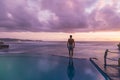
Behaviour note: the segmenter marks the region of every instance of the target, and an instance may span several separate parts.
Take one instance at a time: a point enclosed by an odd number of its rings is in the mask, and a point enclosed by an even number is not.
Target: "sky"
[[[92,40],[99,41],[120,41],[120,0],[0,0],[0,38],[15,38],[24,39],[43,40],[47,40],[45,41],[53,40],[51,41],[60,40],[64,40],[68,39],[68,38],[71,33],[75,39],[79,41],[94,41]]]

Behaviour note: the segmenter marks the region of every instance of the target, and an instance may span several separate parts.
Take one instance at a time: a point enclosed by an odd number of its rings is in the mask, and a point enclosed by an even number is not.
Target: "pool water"
[[[35,56],[31,55],[27,55],[21,54],[23,55],[4,55],[0,56],[0,80],[105,80],[104,75],[103,77],[99,71],[98,73],[98,71],[90,61],[86,59],[75,59],[64,57],[48,55],[39,55]]]

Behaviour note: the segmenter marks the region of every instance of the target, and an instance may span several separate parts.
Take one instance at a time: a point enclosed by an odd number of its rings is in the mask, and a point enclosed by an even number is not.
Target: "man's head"
[[[70,38],[72,38],[72,35],[70,35]]]

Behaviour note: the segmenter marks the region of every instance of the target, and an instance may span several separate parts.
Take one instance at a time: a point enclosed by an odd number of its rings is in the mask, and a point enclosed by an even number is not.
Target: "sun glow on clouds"
[[[0,11],[0,31],[14,31],[12,32],[21,31],[26,31],[45,32],[77,32],[92,31],[93,28],[94,30],[95,31],[100,31],[105,29],[109,31],[119,30],[120,29],[119,25],[120,25],[118,22],[120,21],[119,12],[120,14],[120,0],[16,0],[12,1],[8,0],[1,0],[0,5],[0,7],[2,7]],[[117,26],[115,28],[114,26],[117,22]],[[108,16],[110,16],[109,18],[108,20]],[[91,29],[88,28],[91,27]]]
[[[38,18],[40,22],[43,22],[48,23],[48,21],[50,18],[52,14],[53,13],[48,12],[50,11],[44,10],[46,11],[40,11],[38,14]]]
[[[39,11],[38,16],[39,21],[41,22],[48,23],[48,21],[52,19],[57,21],[58,19],[58,17],[53,13],[47,10],[43,10],[45,11]]]
[[[8,18],[12,19],[13,17],[11,13],[7,13],[8,17]]]
[[[90,13],[96,8],[93,6],[89,8],[87,8],[84,10],[88,13]]]
[[[78,40],[89,41],[89,40],[92,41],[120,41],[120,37],[118,36],[120,36],[120,32],[91,32],[87,33],[76,33],[75,36]],[[79,36],[79,37],[78,38],[78,36]]]
[[[60,32],[61,33],[53,32],[55,33],[51,32],[53,33],[49,32],[10,32],[12,33],[5,32],[1,32],[2,36],[1,34],[0,37],[4,38],[9,37],[7,38],[12,38],[27,39],[37,40],[52,41],[66,41],[69,37],[70,33],[64,33]],[[72,34],[74,39],[77,41],[120,41],[120,37],[118,36],[120,36],[120,32],[84,32],[80,33],[71,33]]]
[[[100,9],[101,9],[105,6],[108,5],[112,5],[113,4],[112,0],[99,0],[97,4],[97,8]]]
[[[74,3],[71,1],[73,0],[69,0],[65,3],[72,9],[74,9]]]
[[[66,40],[69,36],[69,32],[73,33],[73,37],[74,36],[76,40],[107,40],[109,41],[120,40],[119,36],[120,32],[116,32],[116,31],[120,31],[120,5],[120,0],[13,0],[15,1],[9,0],[1,0],[0,3],[0,8],[1,6],[0,13],[0,34],[4,34],[0,36],[1,37],[5,37],[22,38],[27,39],[25,38],[32,39],[52,40]],[[114,31],[112,32],[98,32],[100,31]],[[92,31],[96,31],[97,32],[92,32]],[[16,31],[21,31],[19,32]]]

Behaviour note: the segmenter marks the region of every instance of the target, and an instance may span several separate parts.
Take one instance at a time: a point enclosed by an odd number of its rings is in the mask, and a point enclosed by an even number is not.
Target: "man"
[[[120,50],[120,43],[117,45],[119,50]]]
[[[106,63],[107,65],[106,61],[109,50],[107,48],[104,55],[104,67],[106,67]]]
[[[72,57],[73,55],[73,50],[75,46],[75,43],[73,38],[72,40],[72,35],[70,35],[70,38],[68,40],[67,45],[69,52],[69,56]]]

